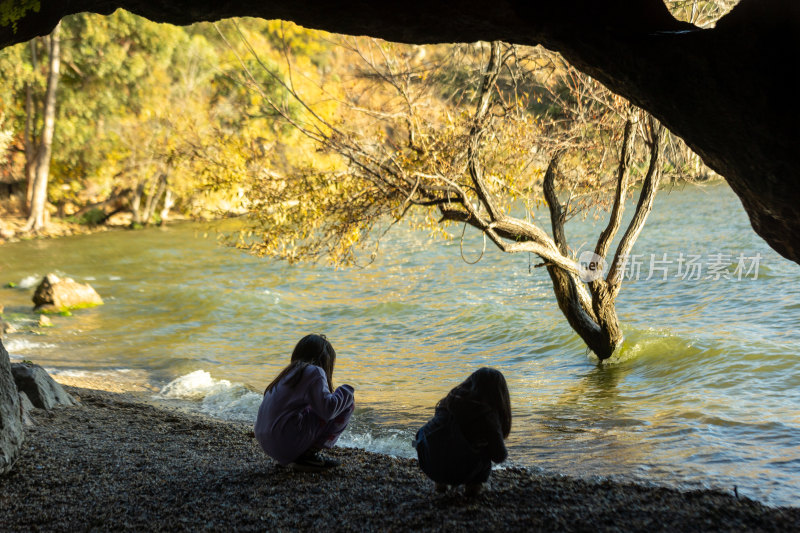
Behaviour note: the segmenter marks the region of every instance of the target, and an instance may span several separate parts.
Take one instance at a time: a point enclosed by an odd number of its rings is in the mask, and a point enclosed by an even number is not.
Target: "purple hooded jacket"
[[[343,385],[330,392],[324,370],[318,366],[308,365],[301,370],[303,374],[301,380],[292,388],[286,383],[295,373],[288,374],[270,391],[263,398],[255,423],[255,435],[264,451],[281,464],[288,464],[295,460],[330,431],[330,422],[340,415],[351,409],[354,403],[353,388],[348,385]]]

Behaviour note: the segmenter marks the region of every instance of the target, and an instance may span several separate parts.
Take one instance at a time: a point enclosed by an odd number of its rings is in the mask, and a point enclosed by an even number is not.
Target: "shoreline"
[[[100,224],[93,225],[89,224],[69,221],[65,218],[51,217],[47,225],[37,233],[24,233],[20,231],[27,219],[16,215],[0,215],[0,246],[30,240],[45,240],[54,239],[114,231],[136,231],[148,228],[159,227],[163,224],[152,224],[145,226],[133,227],[127,219],[120,221],[113,220]],[[226,219],[238,215],[214,217],[192,217],[179,214],[174,214],[162,225],[169,226],[189,222],[209,222]]]
[[[25,240],[44,239],[51,239],[90,234],[126,228],[122,225],[105,224],[97,225],[82,224],[53,216],[46,226],[40,231],[36,233],[24,233],[19,230],[25,225],[26,218],[16,215],[5,215],[0,218],[0,244],[13,243]]]
[[[79,402],[78,407],[33,411],[35,426],[27,428],[23,453],[11,473],[0,479],[0,506],[3,516],[1,531],[139,530],[306,530],[323,528],[336,530],[577,531],[741,531],[746,530],[787,531],[800,529],[800,508],[772,507],[730,494],[707,490],[682,492],[675,489],[542,475],[518,467],[494,471],[488,488],[473,499],[458,493],[437,494],[413,459],[403,459],[352,448],[336,448],[328,453],[342,461],[342,466],[321,474],[299,474],[277,464],[260,451],[249,424],[228,422],[144,403],[131,394],[66,387]]]

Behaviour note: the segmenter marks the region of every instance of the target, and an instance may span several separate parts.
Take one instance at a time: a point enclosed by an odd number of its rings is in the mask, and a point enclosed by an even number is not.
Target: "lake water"
[[[355,386],[358,408],[341,444],[412,457],[411,437],[443,395],[479,366],[494,366],[507,375],[514,417],[509,442],[510,462],[551,473],[585,477],[597,476],[685,488],[711,487],[777,505],[800,505],[800,286],[800,266],[781,258],[753,233],[738,199],[723,185],[664,190],[635,249],[628,276],[617,305],[627,340],[616,358],[600,366],[568,326],[557,307],[546,271],[530,267],[528,255],[505,255],[490,247],[476,266],[461,260],[458,239],[438,242],[425,233],[399,229],[386,240],[377,261],[367,268],[334,269],[319,265],[293,265],[256,258],[216,245],[212,224],[185,224],[133,232],[120,231],[54,240],[20,242],[0,247],[0,282],[22,282],[19,288],[0,290],[7,318],[22,329],[5,340],[13,359],[30,359],[63,376],[83,376],[149,386],[155,398],[227,419],[253,421],[264,385],[286,364],[295,342],[307,332],[326,333],[339,354],[333,381]],[[33,281],[52,270],[92,284],[105,299],[105,306],[53,317],[54,327],[31,333],[30,303]],[[586,220],[567,228],[574,248],[595,240],[600,223]],[[480,254],[482,238],[468,230],[463,252],[470,261]]]

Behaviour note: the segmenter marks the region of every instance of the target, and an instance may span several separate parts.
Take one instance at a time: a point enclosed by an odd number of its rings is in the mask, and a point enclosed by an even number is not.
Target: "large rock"
[[[10,366],[18,390],[26,395],[35,407],[48,410],[58,406],[70,406],[75,405],[74,399],[39,365],[28,363],[15,363]]]
[[[22,422],[25,427],[30,427],[35,425],[32,416],[33,411],[35,407],[27,396],[24,392],[19,391],[18,393],[20,402],[20,406],[21,416]]]
[[[8,353],[0,340],[0,475],[7,473],[12,467],[18,456],[24,438],[19,399],[17,388],[13,377]]]
[[[102,305],[103,301],[96,291],[89,285],[76,282],[70,278],[60,278],[56,275],[51,273],[46,275],[35,291],[33,301],[37,310],[62,311],[72,309]]]

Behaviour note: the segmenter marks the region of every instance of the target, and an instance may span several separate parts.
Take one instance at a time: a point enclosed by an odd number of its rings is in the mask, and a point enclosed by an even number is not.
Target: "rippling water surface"
[[[22,282],[22,288],[0,290],[7,317],[22,329],[5,341],[13,359],[29,358],[59,373],[148,382],[164,401],[180,402],[222,418],[253,420],[264,385],[285,365],[295,342],[307,332],[325,332],[339,353],[334,380],[356,386],[359,409],[342,443],[395,454],[412,455],[411,435],[431,415],[434,403],[478,366],[491,365],[505,372],[512,394],[514,423],[510,439],[510,461],[551,472],[582,476],[602,476],[681,487],[713,487],[777,505],[800,505],[800,333],[800,267],[778,256],[753,233],[738,200],[725,186],[664,190],[634,251],[641,263],[638,279],[625,283],[617,305],[627,339],[615,360],[599,365],[565,322],[556,305],[546,271],[530,268],[527,255],[504,255],[492,249],[473,267],[461,260],[458,240],[439,242],[422,233],[399,229],[386,241],[377,262],[363,270],[287,264],[254,258],[216,245],[211,225],[187,224],[136,232],[114,232],[56,240],[17,243],[0,247],[0,282]],[[90,282],[106,300],[106,306],[52,319],[56,326],[40,335],[29,334],[31,282],[51,270]],[[600,223],[588,220],[567,228],[574,247],[596,238]],[[478,234],[464,242],[467,258],[477,257],[483,244]],[[700,280],[685,275],[691,257],[701,267]],[[740,260],[751,272],[735,272]],[[714,264],[731,279],[714,275]]]

